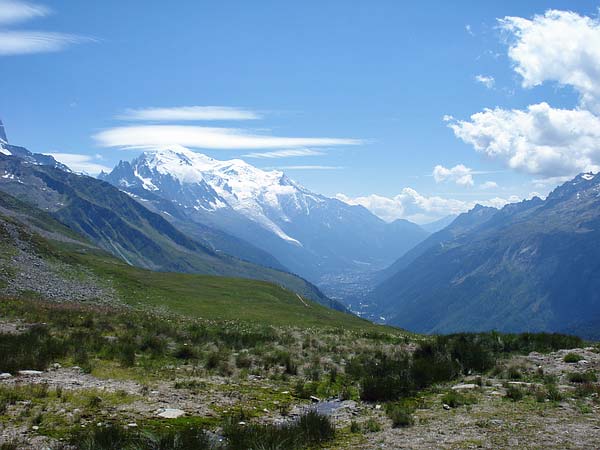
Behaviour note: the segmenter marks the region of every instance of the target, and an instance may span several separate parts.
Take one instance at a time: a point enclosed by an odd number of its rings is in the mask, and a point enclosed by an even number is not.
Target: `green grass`
[[[88,276],[90,271],[96,275],[100,283],[114,288],[122,301],[131,306],[143,308],[158,308],[191,317],[223,321],[233,320],[280,326],[315,327],[331,327],[386,334],[402,334],[400,330],[376,325],[352,315],[333,310],[305,298],[299,299],[296,293],[270,282],[250,279],[168,272],[156,272],[131,266],[104,251],[88,245],[83,241],[60,242],[47,239],[36,232],[30,223],[35,221],[35,227],[73,239],[78,236],[42,212],[23,204],[7,196],[0,196],[0,207],[5,202],[7,207],[15,211],[16,217],[0,216],[0,229],[5,222],[17,228],[21,239],[30,243],[36,254],[50,263],[59,263],[64,278],[77,278],[78,274]],[[1,239],[3,254],[14,250],[14,243],[9,239]],[[279,273],[288,285],[294,281],[305,282],[289,274]],[[17,216],[26,215],[25,219]],[[297,290],[302,293],[302,286]]]

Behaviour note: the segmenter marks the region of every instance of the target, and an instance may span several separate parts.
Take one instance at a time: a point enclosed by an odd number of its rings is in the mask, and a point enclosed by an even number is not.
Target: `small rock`
[[[247,422],[241,421],[237,424],[243,426],[247,424],[245,423]]]
[[[39,426],[32,426],[32,430],[36,431],[39,430]]]
[[[128,426],[126,427],[131,428],[136,428],[138,426],[137,423],[130,423],[126,425]]]
[[[13,376],[9,373],[0,373],[0,379],[7,379],[12,377]]]
[[[157,416],[162,418],[173,419],[181,417],[185,415],[185,411],[181,410],[182,409],[170,408],[166,408],[161,412],[157,414]]]
[[[17,374],[24,376],[38,376],[44,373],[42,371],[34,370],[21,370],[17,372],[19,373]]]
[[[445,410],[449,410],[452,408],[447,404],[443,404],[443,409]]]
[[[60,369],[62,367],[61,364],[57,363],[53,363],[52,366],[53,369],[56,370]]]
[[[378,410],[382,409],[381,408],[381,406],[382,405],[379,404],[375,405],[375,409]]]
[[[316,403],[316,402],[320,402],[321,401],[320,398],[319,398],[315,396],[310,396],[310,400]]]
[[[469,383],[471,384],[460,384],[456,385],[451,388],[453,390],[467,390],[476,389],[478,386],[475,384]]]

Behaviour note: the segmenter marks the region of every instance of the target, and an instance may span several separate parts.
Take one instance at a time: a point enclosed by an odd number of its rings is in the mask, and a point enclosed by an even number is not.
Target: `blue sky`
[[[544,53],[536,45],[536,34],[555,33],[548,46],[559,46],[574,35],[574,45],[595,46],[597,3],[590,1],[433,1],[425,2],[373,1],[180,1],[170,5],[163,1],[38,1],[0,0],[0,117],[4,120],[9,140],[37,152],[79,155],[65,157],[74,166],[92,169],[135,157],[140,149],[121,149],[164,129],[166,139],[179,140],[183,127],[217,128],[216,136],[195,135],[187,140],[205,147],[198,150],[222,160],[240,156],[261,168],[280,168],[312,190],[363,204],[385,218],[406,217],[421,223],[466,208],[476,201],[496,203],[547,191],[566,177],[599,164],[589,136],[573,136],[560,148],[522,143],[540,134],[527,128],[506,145],[499,132],[491,137],[481,130],[499,122],[498,114],[473,121],[469,117],[488,108],[525,112],[525,116],[502,117],[504,127],[512,130],[514,123],[549,112],[527,112],[529,106],[547,102],[553,111],[588,112],[591,117],[564,117],[572,128],[573,120],[593,129],[598,112],[592,104],[600,91],[549,66],[533,74],[536,56]],[[565,63],[572,73],[595,74],[596,67],[579,60]],[[589,149],[573,161],[569,152],[583,140]],[[550,9],[575,12],[575,16],[541,17]],[[500,24],[497,19],[509,16],[529,21]],[[573,27],[576,32],[560,38],[561,26]],[[520,52],[510,57],[508,50],[521,42]],[[185,112],[197,120],[181,120]],[[154,126],[151,134],[138,127]],[[182,106],[201,108],[181,111]]]

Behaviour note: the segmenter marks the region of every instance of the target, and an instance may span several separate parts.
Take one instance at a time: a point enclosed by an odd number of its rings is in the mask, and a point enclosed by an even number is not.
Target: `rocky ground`
[[[216,420],[233,409],[249,409],[254,420],[279,423],[293,418],[308,408],[315,408],[320,412],[332,416],[339,431],[338,438],[331,448],[384,449],[485,448],[595,449],[600,447],[600,406],[597,384],[584,395],[580,392],[583,384],[570,381],[573,373],[600,373],[600,355],[595,348],[556,351],[545,355],[537,353],[511,358],[486,377],[468,377],[452,385],[438,386],[423,393],[419,399],[412,426],[394,428],[386,415],[384,406],[357,401],[321,400],[307,401],[296,399],[285,384],[254,376],[235,380],[216,376],[197,378],[186,368],[173,368],[175,375],[170,375],[168,381],[141,382],[113,377],[95,377],[76,367],[62,367],[55,365],[46,371],[0,376],[0,388],[43,387],[47,400],[42,396],[18,402],[5,412],[0,431],[0,442],[18,441],[25,444],[22,448],[55,448],[58,441],[47,434],[49,428],[63,424],[90,426],[99,421],[117,418],[132,427],[149,420],[174,420],[178,417],[200,417]],[[549,378],[560,394],[555,400],[537,398],[536,392],[547,389]],[[462,405],[444,404],[449,392],[468,400]],[[571,353],[579,355],[581,361],[568,363],[564,356]],[[522,394],[522,398],[509,398],[516,389]]]
[[[0,295],[11,297],[24,294],[37,295],[46,299],[56,301],[92,302],[97,303],[115,303],[118,297],[114,289],[102,282],[90,271],[83,268],[76,270],[68,265],[50,258],[42,258],[33,251],[30,243],[22,239],[17,227],[5,221],[3,227],[10,240],[10,246],[3,247],[0,243]]]

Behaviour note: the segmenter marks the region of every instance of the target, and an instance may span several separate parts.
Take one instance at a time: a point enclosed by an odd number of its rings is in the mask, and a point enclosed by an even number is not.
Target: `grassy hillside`
[[[343,327],[353,329],[375,329],[379,327],[351,315],[326,308],[278,285],[256,280],[200,275],[149,271],[129,265],[87,242],[44,212],[34,209],[4,194],[0,200],[0,244],[3,256],[0,260],[2,271],[0,275],[6,286],[17,281],[16,274],[25,272],[25,279],[38,280],[35,296],[45,297],[44,282],[60,297],[61,286],[64,282],[63,292],[81,286],[95,285],[98,289],[89,289],[88,301],[102,301],[102,288],[107,292],[106,296],[132,306],[159,308],[192,317],[219,320],[236,320],[276,325],[293,326]],[[25,296],[33,294],[26,287],[12,286],[12,291]]]

